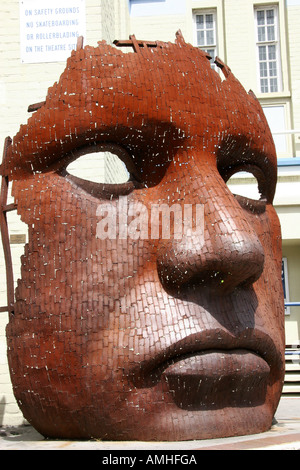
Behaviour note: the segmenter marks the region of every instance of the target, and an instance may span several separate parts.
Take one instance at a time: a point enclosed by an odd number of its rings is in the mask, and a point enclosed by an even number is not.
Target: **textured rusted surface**
[[[284,314],[281,278],[281,236],[279,222],[272,204],[276,186],[277,170],[274,143],[259,103],[252,93],[246,92],[226,65],[217,60],[225,75],[224,81],[210,66],[206,54],[186,43],[179,33],[175,43],[157,43],[157,47],[148,47],[145,41],[135,42],[140,51],[124,53],[118,48],[102,42],[95,48],[87,46],[72,53],[59,80],[48,92],[45,104],[32,115],[14,138],[2,166],[2,174],[13,180],[13,192],[20,216],[29,225],[29,240],[22,258],[22,275],[16,290],[15,314],[11,317],[7,328],[8,356],[14,392],[24,416],[43,434],[50,437],[134,440],[178,440],[212,438],[260,432],[269,429],[280,397],[284,373]],[[105,239],[97,238],[100,206],[109,203],[113,209],[119,202],[121,194],[133,208],[143,207],[150,211],[156,204],[198,205],[204,208],[204,231],[185,232],[182,238],[145,237]],[[107,148],[117,146],[133,177],[124,185],[108,185],[89,183],[69,175],[66,168],[70,161],[93,148]],[[225,183],[237,171],[250,171],[257,177],[262,198],[257,202],[234,196]]]
[[[0,205],[0,222],[1,236],[4,256],[6,268],[6,279],[7,301],[7,306],[0,306],[0,312],[6,311],[12,314],[14,307],[14,283],[13,272],[12,259],[10,247],[8,225],[7,216],[7,212],[17,209],[15,204],[7,204],[8,193],[9,187],[9,179],[7,175],[2,175],[1,180]],[[11,145],[11,141],[10,137],[7,137],[4,144],[3,161],[5,161],[7,152],[10,145]]]

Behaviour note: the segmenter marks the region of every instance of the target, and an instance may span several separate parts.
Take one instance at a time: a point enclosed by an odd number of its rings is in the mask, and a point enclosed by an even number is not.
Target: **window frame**
[[[290,117],[291,111],[290,104],[287,100],[283,98],[279,98],[275,97],[271,100],[267,98],[264,101],[264,97],[260,97],[260,103],[265,114],[273,137],[276,149],[277,156],[280,158],[285,158],[290,157],[293,153],[293,136],[287,133],[288,129],[292,128]],[[278,122],[277,120],[275,128],[269,120],[267,114],[265,110],[271,108],[282,108],[283,112],[282,116],[284,120],[283,126],[276,127]],[[281,144],[285,146],[285,149],[280,149]]]
[[[255,23],[256,56],[258,89],[260,94],[265,95],[269,94],[280,93],[283,91],[282,71],[282,63],[280,39],[280,28],[279,9],[277,4],[270,4],[268,5],[260,5],[254,7]],[[267,11],[272,11],[274,12],[274,22],[272,26],[274,25],[274,39],[269,39],[268,36]],[[266,35],[263,41],[259,39],[259,27],[264,26]],[[259,25],[258,18],[258,12],[262,11],[264,12],[264,25]],[[260,52],[262,47],[266,47],[266,60],[260,60]],[[266,77],[261,75],[261,64],[267,63]],[[276,64],[277,74],[272,76],[270,66],[272,63]],[[270,47],[275,47],[276,58],[272,59],[270,56]],[[271,82],[275,77],[277,80],[277,89],[271,91],[272,86]],[[262,80],[267,80],[267,90],[264,90],[262,86]]]
[[[214,50],[214,56],[212,56],[211,66],[214,70],[219,71],[214,63],[215,57],[219,56],[218,55],[218,33],[217,12],[217,8],[205,8],[201,9],[193,10],[193,26],[194,46],[207,53],[211,50]],[[198,44],[198,36],[197,34],[199,30],[197,28],[197,16],[201,16],[201,15],[205,17],[207,15],[213,15],[213,25],[214,39],[214,43],[210,45],[206,44],[202,46]],[[206,32],[209,30],[205,28],[203,31]]]

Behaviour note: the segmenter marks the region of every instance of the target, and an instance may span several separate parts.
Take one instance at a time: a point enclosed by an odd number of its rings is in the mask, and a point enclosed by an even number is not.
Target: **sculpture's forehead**
[[[59,83],[49,90],[49,105],[51,100],[53,106],[61,104],[79,108],[95,105],[100,107],[97,117],[101,123],[115,122],[113,118],[114,110],[118,111],[118,124],[128,125],[133,124],[138,125],[138,121],[134,122],[134,118],[141,117],[145,119],[159,121],[183,127],[194,121],[199,122],[199,115],[201,111],[203,121],[208,115],[227,116],[227,108],[219,105],[222,97],[217,98],[218,94],[223,94],[221,77],[212,70],[205,54],[200,50],[190,46],[180,47],[174,44],[167,44],[163,47],[152,49],[150,53],[124,53],[113,47],[102,43],[98,48],[87,47],[73,54],[67,63],[66,69],[60,78]],[[140,120],[141,125],[145,122]],[[131,122],[127,119],[129,115]]]
[[[222,81],[220,75],[211,69],[210,62],[202,51],[186,43],[160,44],[156,48],[127,53],[103,42],[96,48],[88,46],[72,53],[60,78],[49,90],[44,106],[32,115],[27,124],[21,127],[13,142],[3,166],[6,174],[16,175],[20,172],[42,171],[69,153],[92,142],[102,143],[109,142],[128,148],[139,148],[145,154],[151,146],[164,150],[166,145],[177,145],[178,139],[191,140],[195,146],[200,141],[204,147],[217,148],[224,137],[245,135],[256,146],[272,154],[273,150],[270,133],[265,133],[265,120],[258,101],[251,95],[247,93],[231,73]]]
[[[148,52],[134,53],[124,53],[113,47],[103,44],[96,48],[87,47],[72,56],[59,83],[58,88],[54,88],[53,98],[60,101],[62,93],[69,97],[68,103],[74,106],[74,102],[80,107],[90,103],[97,103],[104,112],[106,117],[112,118],[109,112],[114,110],[108,106],[113,103],[118,110],[121,118],[125,118],[124,108],[135,115],[158,121],[168,122],[183,126],[195,121],[204,121],[206,117],[227,117],[230,108],[234,109],[235,96],[229,97],[231,90],[227,86],[223,87],[220,75],[211,69],[210,63],[205,53],[198,49],[188,45],[182,47],[169,43]],[[244,100],[247,95],[243,88]],[[227,100],[226,107],[223,100]],[[118,122],[126,123],[122,119]]]

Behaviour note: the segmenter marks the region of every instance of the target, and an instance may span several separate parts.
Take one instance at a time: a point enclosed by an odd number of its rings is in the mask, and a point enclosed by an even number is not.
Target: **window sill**
[[[261,101],[280,100],[285,100],[291,98],[291,92],[287,91],[289,92],[283,92],[265,93],[257,93],[256,96],[260,102]]]

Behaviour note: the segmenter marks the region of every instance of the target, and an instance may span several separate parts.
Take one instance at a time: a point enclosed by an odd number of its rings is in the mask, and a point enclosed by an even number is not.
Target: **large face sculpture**
[[[229,69],[222,64],[224,79],[212,69],[204,53],[188,44],[178,35],[175,43],[143,45],[134,52],[124,53],[118,48],[101,42],[97,48],[85,47],[73,52],[59,81],[49,90],[45,104],[35,112],[14,138],[2,164],[2,174],[13,180],[13,191],[19,214],[29,228],[29,240],[22,258],[22,274],[16,290],[15,309],[7,327],[8,357],[15,396],[24,415],[43,435],[50,437],[134,440],[177,440],[200,439],[261,432],[270,428],[280,397],[284,372],[283,299],[281,281],[281,238],[279,222],[272,204],[275,190],[277,166],[273,141],[260,105],[252,93],[246,93]],[[67,165],[84,153],[113,149],[125,163],[130,174],[129,182],[114,185],[89,182],[68,173]],[[174,205],[178,211],[190,208],[191,226],[179,234],[170,209],[169,235],[162,235],[164,217],[159,218],[158,230],[153,232],[151,212],[159,207],[170,208]],[[230,176],[241,171],[251,172],[257,179],[261,196],[257,201],[234,195],[226,184]],[[99,235],[105,207],[108,225],[116,213],[118,222],[107,236]],[[131,232],[126,235],[123,218],[126,208]],[[138,214],[148,214],[142,231]],[[201,221],[194,225],[198,207]]]

